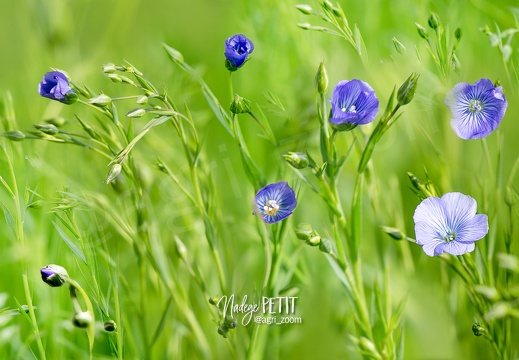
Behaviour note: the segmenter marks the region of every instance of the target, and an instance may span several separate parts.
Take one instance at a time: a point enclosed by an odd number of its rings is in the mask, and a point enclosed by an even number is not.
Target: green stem
[[[11,192],[15,207],[15,229],[16,237],[23,249],[25,246],[24,229],[23,225],[24,221],[20,203],[19,191],[13,164],[4,144],[2,144],[1,148],[8,166],[12,184],[12,187],[7,187],[7,189],[11,189]],[[22,275],[22,279],[24,291],[32,327],[36,340],[39,353],[42,360],[46,359],[45,351],[35,314],[27,273],[27,262],[25,258],[21,259]]]

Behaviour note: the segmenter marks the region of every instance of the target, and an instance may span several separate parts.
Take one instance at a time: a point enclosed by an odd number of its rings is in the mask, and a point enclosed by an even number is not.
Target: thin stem
[[[13,164],[4,144],[2,144],[1,148],[7,163],[9,169],[9,173],[11,178],[12,186],[5,188],[13,190],[11,192],[15,207],[15,229],[16,237],[23,249],[25,245],[24,230],[23,222],[24,224],[23,216],[21,208],[19,192]],[[36,318],[27,275],[27,262],[24,257],[21,261],[23,286],[30,318],[38,349],[41,359],[46,360],[46,355],[38,325]]]

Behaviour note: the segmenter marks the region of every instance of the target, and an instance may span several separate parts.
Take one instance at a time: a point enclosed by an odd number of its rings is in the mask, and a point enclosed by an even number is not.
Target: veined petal
[[[291,215],[297,204],[294,191],[290,187],[287,182],[277,182],[279,183],[270,184],[259,190],[256,195],[253,207],[253,213],[261,216],[266,223],[272,224],[280,221]]]
[[[455,230],[459,227],[461,227],[475,216],[477,208],[477,203],[472,197],[456,192],[444,194],[441,198],[445,208],[448,221],[446,222],[449,229]]]
[[[452,115],[451,122],[451,126],[457,135],[463,139],[476,139],[485,137],[495,130],[504,117],[507,106],[507,102],[502,92],[502,87],[494,87],[493,83],[488,79],[481,79],[472,85],[465,83],[458,83],[446,96],[445,103],[451,111]]]
[[[416,209],[413,217],[415,224],[420,222],[424,222],[429,224],[435,228],[438,233],[445,234],[447,229],[447,215],[444,206],[443,202],[439,198],[435,197],[429,197],[421,202]]]
[[[435,249],[434,256],[440,255],[445,252],[454,255],[461,255],[470,252],[474,251],[475,247],[475,242],[467,243],[462,243],[455,241],[451,241],[453,242],[443,243],[439,244]]]
[[[488,233],[489,228],[488,221],[488,216],[484,214],[477,214],[469,220],[464,223],[462,229],[460,229],[456,236],[456,242],[467,243],[476,241],[481,239],[485,237]]]

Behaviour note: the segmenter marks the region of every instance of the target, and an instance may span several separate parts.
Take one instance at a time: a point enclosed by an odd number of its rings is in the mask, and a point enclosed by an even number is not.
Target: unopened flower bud
[[[460,40],[462,36],[462,30],[459,26],[455,31],[454,34],[455,39]]]
[[[321,243],[321,237],[317,235],[318,236],[314,236],[307,241],[306,242],[308,245],[313,246],[319,246]]]
[[[333,252],[333,248],[330,240],[326,239],[321,239],[321,241],[319,245],[319,250],[324,253],[329,254],[330,254]]]
[[[236,94],[234,99],[231,103],[230,105],[230,109],[231,113],[236,114],[250,113],[251,109],[251,102],[248,100]]]
[[[113,165],[109,172],[105,181],[106,184],[109,184],[115,180],[117,176],[121,173],[122,169],[122,165],[119,163],[117,163]]]
[[[380,356],[373,342],[367,338],[365,337],[360,337],[358,344],[359,347],[362,351],[372,355],[375,358],[380,358]],[[379,355],[377,356],[374,355]]]
[[[311,226],[312,225],[306,224],[299,224],[296,229],[295,232],[297,237],[301,240],[308,241],[313,237],[315,232]]]
[[[393,36],[392,41],[397,52],[402,55],[406,53],[406,49],[404,45],[397,39],[394,37]]]
[[[312,25],[309,23],[298,23],[297,26],[302,29],[304,30],[308,30],[312,28]]]
[[[420,74],[412,73],[407,79],[401,86],[398,91],[397,96],[397,100],[399,105],[403,106],[411,102],[414,96],[417,86],[418,79]]]
[[[383,231],[388,235],[395,240],[401,240],[406,238],[406,236],[402,231],[398,229],[393,227],[381,226],[382,231]]]
[[[142,105],[148,103],[148,97],[144,95],[141,95],[143,96],[138,97],[136,101],[136,103]]]
[[[183,242],[176,236],[174,236],[174,240],[175,250],[179,258],[184,259],[187,257],[187,249]]]
[[[318,93],[321,94],[325,94],[327,90],[328,84],[328,78],[325,66],[324,67],[324,62],[321,62],[319,66],[318,70],[315,76],[314,83]]]
[[[117,328],[116,324],[113,320],[109,320],[105,322],[104,322],[103,326],[105,331],[108,332],[114,332]]]
[[[517,199],[518,197],[514,190],[508,186],[507,186],[505,190],[505,199],[504,199],[507,206],[512,207],[517,203]]]
[[[417,23],[415,23],[415,24],[417,28],[418,33],[420,37],[426,40],[428,40],[428,36],[427,29],[421,25]]]
[[[428,20],[428,23],[431,28],[435,30],[439,27],[440,24],[440,20],[437,14],[433,12],[430,16]]]
[[[303,153],[299,152],[290,152],[288,153],[283,155],[284,158],[293,168],[298,169],[303,169],[309,166],[309,161],[307,155]]]
[[[8,131],[0,134],[3,136],[7,138],[12,141],[21,141],[25,139],[25,135],[20,131],[16,130],[11,130],[13,131]]]
[[[72,104],[76,103],[79,99],[79,97],[75,91],[74,93],[73,89],[65,94],[65,98],[62,102],[66,104]]]
[[[88,312],[79,312],[74,315],[72,322],[75,327],[84,329],[90,326],[94,320],[90,313]]]
[[[127,117],[132,118],[137,118],[141,117],[146,114],[146,110],[141,108],[137,108],[137,109],[132,110],[126,114]]]
[[[109,74],[113,73],[117,70],[116,65],[112,63],[108,63],[108,64],[103,65],[102,71],[105,73],[109,73]]]
[[[65,124],[66,123],[65,119],[64,119],[60,117],[53,117],[55,118],[51,118],[44,121],[47,123],[53,125],[58,128],[59,128]]]
[[[472,330],[475,336],[482,336],[486,331],[487,330],[478,323],[474,323],[472,327]]]
[[[68,281],[69,277],[66,269],[58,265],[52,264],[44,267],[40,270],[41,276],[43,281],[52,287],[57,287],[61,286]]]
[[[111,100],[112,101],[110,97],[104,94],[101,94],[97,96],[88,100],[89,104],[92,104],[101,107],[105,107],[111,104]]]
[[[120,83],[122,82],[122,78],[117,74],[108,74],[108,78],[113,82],[116,83]]]
[[[306,4],[300,4],[296,5],[296,7],[300,12],[306,15],[310,15],[311,14],[313,10],[312,7]]]
[[[59,133],[59,129],[55,126],[51,124],[34,124],[33,126],[38,130],[46,134],[51,135],[55,135]]]
[[[215,307],[218,303],[219,299],[217,296],[213,296],[215,297],[209,298],[209,300],[208,300],[211,305],[215,305]]]

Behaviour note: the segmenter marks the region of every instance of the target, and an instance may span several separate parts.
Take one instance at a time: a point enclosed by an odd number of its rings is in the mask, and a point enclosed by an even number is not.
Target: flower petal
[[[456,231],[460,226],[464,226],[465,223],[473,218],[476,213],[477,207],[477,203],[472,197],[456,192],[444,194],[441,198],[445,208],[448,221],[446,222],[449,229]]]
[[[463,243],[456,241],[446,243],[442,243],[437,246],[434,251],[434,256],[440,255],[445,252],[454,255],[461,255],[470,252],[474,251],[475,247],[474,242],[468,243]]]
[[[460,229],[456,236],[456,242],[467,243],[473,242],[479,240],[483,238],[487,235],[489,229],[488,220],[488,216],[484,214],[477,214],[471,219],[466,222],[465,223],[462,229]]]
[[[424,222],[429,224],[435,228],[438,232],[442,234],[446,233],[447,227],[447,215],[444,206],[443,202],[439,198],[435,197],[430,197],[425,199],[418,205],[416,209],[413,217],[415,224],[420,222]]]

